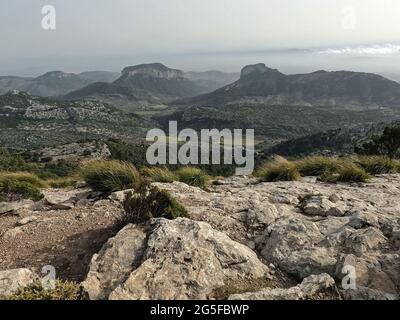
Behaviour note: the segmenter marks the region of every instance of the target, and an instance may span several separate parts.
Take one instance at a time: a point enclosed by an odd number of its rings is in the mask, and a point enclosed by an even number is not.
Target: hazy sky
[[[34,74],[51,69],[74,71],[101,69],[119,70],[125,65],[157,61],[166,63],[173,67],[196,70],[217,69],[228,71],[238,71],[244,64],[262,62],[290,73],[322,68],[331,69],[349,69],[400,73],[400,0],[112,0],[1,0],[0,5],[0,74]],[[43,30],[41,23],[43,17],[41,10],[44,5],[53,5],[56,10],[56,30]],[[293,52],[287,49],[302,49]]]

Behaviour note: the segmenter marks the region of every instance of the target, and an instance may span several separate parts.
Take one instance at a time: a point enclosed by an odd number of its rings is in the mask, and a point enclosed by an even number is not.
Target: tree
[[[386,155],[391,158],[395,158],[400,156],[400,126],[395,127],[386,127],[382,135],[372,137],[371,141],[365,143],[360,146],[355,146],[355,152],[359,154],[368,155]]]

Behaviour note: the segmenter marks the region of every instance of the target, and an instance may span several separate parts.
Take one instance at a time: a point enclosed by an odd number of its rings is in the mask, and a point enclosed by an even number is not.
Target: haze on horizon
[[[171,67],[197,71],[215,69],[226,71],[239,71],[244,65],[261,62],[288,73],[307,72],[320,69],[365,71],[386,74],[400,75],[400,0],[340,0],[332,1],[310,0],[147,0],[120,0],[116,1],[102,0],[2,0],[0,14],[0,34],[2,42],[0,60],[0,75],[36,75],[52,70],[75,72],[90,70],[120,71],[124,66],[152,62],[161,62]],[[52,31],[43,30],[41,26],[42,15],[41,10],[44,5],[53,5],[56,9],[57,29]]]

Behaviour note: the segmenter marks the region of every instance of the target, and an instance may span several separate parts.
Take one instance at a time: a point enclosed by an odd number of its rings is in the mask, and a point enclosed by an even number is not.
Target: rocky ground
[[[59,278],[81,281],[91,299],[362,299],[399,299],[400,288],[400,175],[386,175],[374,179],[371,183],[353,184],[324,184],[307,177],[301,182],[258,183],[254,178],[234,177],[218,181],[206,191],[177,182],[170,184],[157,184],[160,188],[168,190],[189,212],[189,217],[175,220],[154,219],[142,225],[128,225],[117,233],[114,223],[122,212],[121,203],[124,192],[113,194],[110,199],[96,200],[86,188],[60,191],[49,190],[45,192],[45,199],[38,203],[1,204],[0,213],[0,270],[27,268],[38,273],[44,264],[55,265]],[[0,272],[0,279],[13,279],[15,284],[31,278],[26,269]]]

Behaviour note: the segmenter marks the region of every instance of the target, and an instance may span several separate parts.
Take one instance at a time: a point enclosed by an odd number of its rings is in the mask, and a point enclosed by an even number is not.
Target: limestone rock
[[[128,225],[113,238],[108,241],[99,254],[93,257],[88,276],[83,284],[91,299],[123,299],[127,300],[148,299],[204,299],[212,297],[213,291],[232,281],[265,278],[269,272],[268,267],[259,261],[255,253],[245,246],[235,242],[224,234],[211,228],[208,224],[180,218],[172,221],[163,219],[154,219],[145,225]]]
[[[310,299],[318,293],[323,291],[334,287],[335,283],[334,279],[327,274],[321,274],[319,275],[313,275],[304,279],[300,285],[286,289],[280,288],[267,288],[257,292],[231,295],[228,300],[295,300]]]
[[[3,214],[19,210],[19,209],[32,207],[34,203],[32,200],[20,200],[22,201],[8,202],[1,202],[0,205],[0,214]]]
[[[305,199],[300,203],[300,207],[304,214],[312,216],[344,216],[345,214],[344,208],[341,207],[341,206],[330,201],[328,198],[320,196],[312,196]]]
[[[37,278],[35,274],[28,269],[15,269],[11,270],[0,271],[0,297],[6,297],[15,293],[19,289],[25,287],[34,282],[36,278]]]
[[[3,239],[7,240],[12,239],[23,233],[23,231],[22,227],[17,227],[10,229],[3,233]]]
[[[22,226],[28,224],[37,220],[38,218],[35,216],[30,216],[26,217],[18,221],[17,224],[18,226]]]

